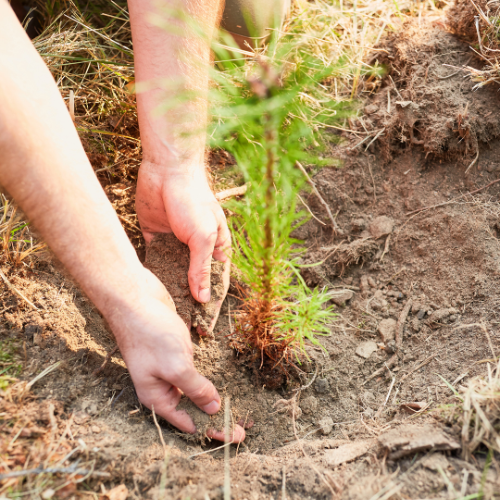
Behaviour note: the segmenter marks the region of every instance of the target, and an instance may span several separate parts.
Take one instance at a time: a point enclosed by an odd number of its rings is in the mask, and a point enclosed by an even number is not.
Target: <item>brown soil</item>
[[[157,276],[167,289],[175,303],[177,312],[189,328],[200,326],[203,331],[207,331],[217,314],[217,310],[215,306],[224,296],[224,286],[222,282],[222,276],[225,264],[212,259],[211,278],[211,300],[206,304],[202,304],[196,301],[192,296],[189,289],[188,276],[190,254],[189,247],[178,240],[172,232],[167,234],[157,234],[147,247],[145,266]]]
[[[382,43],[373,59],[386,67],[390,73],[390,78],[385,78],[385,84],[366,105],[363,121],[372,137],[379,136],[369,149],[373,153],[379,147],[385,160],[389,161],[396,155],[412,149],[424,149],[428,161],[467,157],[471,163],[478,151],[478,142],[486,143],[500,135],[500,103],[495,85],[490,85],[478,92],[473,91],[474,82],[464,76],[461,66],[481,67],[485,64],[479,61],[466,43],[443,29],[441,20],[429,26],[413,21],[407,23],[401,32],[393,33]],[[355,147],[361,140],[354,138],[352,144],[356,151],[364,150],[371,139]],[[365,131],[362,125],[358,124],[356,130]]]
[[[479,492],[483,481],[484,499],[500,494],[498,458],[483,475],[486,457],[483,449],[469,463],[461,459],[459,411],[446,410],[457,401],[441,377],[458,389],[475,375],[487,376],[488,366],[500,353],[500,301],[498,295],[500,280],[500,182],[472,195],[466,195],[500,178],[500,140],[491,139],[497,135],[499,96],[484,88],[473,95],[460,75],[440,80],[453,70],[441,64],[466,60],[468,53],[444,54],[468,48],[440,28],[421,26],[391,37],[385,46],[394,58],[392,75],[403,98],[417,104],[403,108],[392,90],[392,114],[386,114],[389,79],[373,99],[380,109],[367,118],[388,127],[380,142],[384,157],[338,147],[335,154],[344,160],[342,169],[324,168],[313,179],[335,214],[344,236],[335,238],[330,228],[312,219],[296,232],[308,245],[307,261],[327,261],[304,274],[310,284],[354,292],[338,309],[331,336],[322,340],[327,352],[308,346],[311,362],[303,363],[289,385],[278,390],[255,384],[252,370],[241,363],[229,344],[237,300],[227,297],[212,340],[193,335],[195,366],[216,385],[222,397],[230,396],[236,419],[254,422],[243,444],[231,447],[230,464],[233,499],[279,498],[304,499],[459,498]],[[25,466],[19,456],[39,445],[39,434],[51,442],[69,428],[75,441],[66,436],[67,452],[77,448],[71,459],[92,460],[96,469],[109,475],[85,480],[86,489],[98,493],[124,483],[130,498],[223,498],[224,450],[212,450],[221,444],[192,442],[164,422],[160,421],[169,459],[165,470],[163,449],[150,413],[140,406],[119,353],[98,375],[92,375],[115,344],[102,318],[71,280],[48,259],[24,276],[4,266],[11,283],[36,305],[36,312],[4,286],[1,291],[0,306],[4,320],[1,332],[3,341],[19,344],[24,367],[21,379],[30,380],[57,361],[65,361],[33,386],[30,407],[23,424],[40,430],[19,436],[10,449],[5,448],[21,428],[8,397],[0,398],[3,440],[2,459],[12,468]],[[395,349],[390,333],[381,335],[383,320],[397,320],[408,299],[414,301],[403,330],[401,351],[393,367],[383,370]],[[446,126],[468,102],[470,128],[469,151],[453,129]],[[313,194],[303,196],[314,214],[328,224],[328,218]],[[381,215],[393,220],[393,230],[377,238]],[[48,400],[55,401],[54,419],[37,417]],[[425,144],[410,143],[410,123],[415,137]],[[491,343],[482,329],[473,325],[484,321]],[[346,135],[352,144],[363,140],[364,134],[356,138]],[[478,150],[479,160],[464,174]],[[31,467],[39,465],[32,454]]]

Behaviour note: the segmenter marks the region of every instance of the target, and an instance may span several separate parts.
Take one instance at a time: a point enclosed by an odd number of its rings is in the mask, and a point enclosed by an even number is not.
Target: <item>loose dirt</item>
[[[206,304],[202,304],[196,301],[192,296],[189,288],[188,275],[190,260],[190,254],[189,247],[178,240],[173,233],[157,234],[146,248],[146,257],[145,266],[156,275],[167,289],[175,303],[177,312],[189,328],[199,326],[203,332],[208,330],[218,312],[215,306],[224,297],[224,286],[222,280],[224,264],[212,259],[211,274],[211,300]]]
[[[469,57],[468,47],[438,25],[411,27],[383,42],[395,85],[388,77],[367,105],[374,105],[362,119],[369,132],[385,129],[365,152],[369,140],[350,149],[366,137],[363,126],[352,120],[354,134],[343,134],[347,142],[333,152],[343,163],[342,168],[324,168],[314,175],[315,183],[336,216],[343,235],[334,235],[323,207],[312,194],[303,196],[311,211],[327,225],[311,219],[296,232],[309,248],[304,262],[326,262],[303,273],[309,284],[347,292],[339,301],[331,336],[323,339],[325,350],[308,346],[310,361],[300,365],[295,378],[276,390],[256,384],[251,369],[242,364],[229,345],[234,325],[231,315],[239,307],[237,298],[227,296],[212,339],[193,334],[195,366],[216,385],[222,397],[230,396],[235,419],[253,423],[243,444],[231,447],[230,462],[232,497],[238,499],[282,498],[303,499],[457,498],[482,492],[489,499],[500,491],[500,471],[495,463],[483,473],[487,454],[477,454],[472,462],[463,461],[457,446],[460,442],[459,409],[450,414],[446,409],[457,402],[447,383],[457,390],[475,375],[485,375],[500,351],[500,302],[498,295],[500,268],[499,183],[472,195],[467,194],[500,178],[499,99],[495,88],[470,92],[470,82],[442,63],[463,64]],[[80,445],[72,458],[93,459],[95,468],[109,476],[89,478],[86,486],[96,493],[125,483],[129,498],[223,498],[224,450],[214,450],[221,444],[193,442],[164,422],[159,423],[167,447],[168,464],[150,413],[140,405],[120,354],[115,355],[97,376],[92,374],[115,345],[103,319],[72,282],[49,258],[23,274],[3,266],[11,281],[38,308],[36,312],[4,286],[0,298],[4,321],[1,333],[3,342],[26,343],[23,379],[30,380],[60,359],[63,363],[33,386],[31,420],[24,425],[37,425],[43,435],[52,436],[51,419],[37,420],[36,405],[57,401],[54,417],[61,433],[69,427],[75,442],[68,438],[68,452]],[[150,267],[161,258],[165,282],[179,299],[188,297],[186,273],[188,254],[173,242],[161,244],[147,259]],[[393,327],[409,298],[413,303],[403,329],[402,348],[393,367],[383,368],[395,351]],[[9,468],[24,466],[19,456],[38,442],[34,432],[29,436],[20,435],[9,452]],[[6,423],[15,410],[5,397],[0,402],[2,417]],[[193,317],[193,308],[183,312],[186,321]],[[386,112],[388,90],[391,95],[390,112]]]
[[[418,146],[425,151],[428,161],[461,158],[470,158],[469,165],[478,153],[478,142],[486,143],[500,135],[500,103],[495,85],[490,85],[477,92],[473,91],[474,83],[461,69],[463,65],[480,68],[484,65],[476,53],[471,50],[468,43],[462,41],[452,34],[444,30],[444,19],[423,26],[416,21],[408,22],[401,32],[393,33],[381,44],[371,63],[377,61],[389,71],[390,77],[385,80],[385,84],[365,106],[363,122],[371,136],[378,136],[377,146],[386,161],[407,150]],[[369,141],[355,150],[364,150]],[[357,124],[357,130],[364,131],[363,125]]]

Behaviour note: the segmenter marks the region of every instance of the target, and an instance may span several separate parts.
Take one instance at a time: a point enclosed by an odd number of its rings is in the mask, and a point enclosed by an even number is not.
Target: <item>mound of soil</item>
[[[201,331],[207,332],[218,312],[215,306],[224,296],[224,287],[222,279],[224,264],[212,259],[211,276],[211,300],[205,304],[201,304],[193,298],[189,288],[188,275],[190,260],[190,254],[189,247],[178,240],[173,233],[156,234],[147,248],[145,266],[155,274],[167,289],[175,304],[177,312],[184,321],[188,327],[200,327]]]
[[[482,63],[477,60],[467,44],[445,30],[437,23],[433,26],[422,26],[412,20],[399,32],[390,34],[380,47],[372,62],[376,61],[386,67],[390,76],[385,79],[382,87],[364,108],[365,114],[363,121],[371,137],[375,137],[385,160],[389,161],[395,155],[411,149],[422,149],[429,158],[441,160],[445,159],[468,158],[469,165],[478,151],[478,142],[486,143],[500,135],[500,104],[496,88],[489,86],[478,92],[473,91],[474,82],[464,76],[461,66],[481,67]],[[362,151],[370,142],[370,138],[356,149]],[[353,146],[361,141],[357,138]],[[356,130],[364,130],[360,125]]]
[[[496,50],[499,46],[496,23],[500,12],[500,5],[498,1],[476,0],[456,0],[446,12],[446,24],[449,30],[459,37],[472,44],[478,52],[482,52],[487,57],[492,55],[488,49]],[[479,45],[479,35],[481,38],[481,48]]]

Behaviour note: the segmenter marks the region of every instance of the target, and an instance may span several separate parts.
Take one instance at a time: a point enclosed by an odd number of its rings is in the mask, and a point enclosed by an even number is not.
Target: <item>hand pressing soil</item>
[[[156,235],[147,247],[145,266],[157,276],[169,292],[175,304],[177,312],[189,328],[195,327],[200,335],[205,335],[211,333],[219,315],[220,307],[226,293],[229,283],[229,266],[212,259],[211,276],[211,301],[205,304],[198,303],[192,296],[189,289],[188,274],[190,259],[190,251],[188,246],[179,241],[173,233],[162,233]]]
[[[224,420],[225,416],[225,398],[221,402],[221,407],[218,413],[214,415],[209,415],[202,411],[192,402],[187,397],[182,397],[176,409],[180,411],[185,410],[193,420],[195,424],[197,432],[193,435],[187,435],[188,439],[204,442],[205,438],[211,438],[225,442]],[[230,432],[230,441],[237,443],[243,440],[245,436],[244,426],[237,409],[232,406],[230,410],[231,415]],[[245,426],[247,428],[250,426]]]

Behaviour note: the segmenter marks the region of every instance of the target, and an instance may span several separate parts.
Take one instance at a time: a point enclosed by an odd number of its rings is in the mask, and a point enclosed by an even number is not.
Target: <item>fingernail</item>
[[[201,409],[208,414],[214,414],[218,412],[220,408],[220,403],[215,400],[213,401],[207,405],[203,406]]]
[[[199,301],[203,303],[206,303],[210,301],[210,289],[208,288],[204,288],[206,289],[201,289],[199,292]]]

